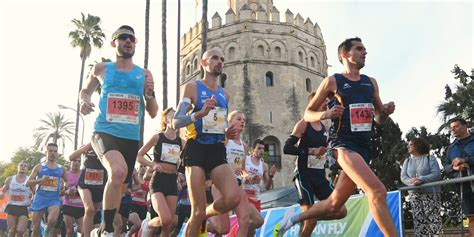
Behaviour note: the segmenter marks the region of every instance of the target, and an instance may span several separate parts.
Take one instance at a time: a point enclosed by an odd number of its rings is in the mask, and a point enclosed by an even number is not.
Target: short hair
[[[412,142],[413,146],[417,152],[423,155],[425,154],[429,154],[430,149],[430,145],[424,138],[418,137],[416,137],[409,140]]]
[[[343,51],[344,53],[349,52],[353,45],[353,41],[362,42],[361,38],[357,37],[353,37],[355,38],[349,38],[343,41],[338,47],[338,58],[341,64],[342,63],[342,59],[341,54]]]
[[[234,117],[238,114],[239,114],[239,113],[243,115],[245,114],[241,111],[239,110],[235,110],[229,113],[227,118],[227,122],[231,122]]]
[[[252,149],[256,148],[256,147],[258,144],[263,145],[265,145],[265,142],[264,141],[260,139],[256,139],[253,143],[252,145]]]
[[[52,146],[58,148],[58,145],[55,143],[49,143],[45,146],[48,147]]]
[[[131,26],[127,25],[123,25],[121,26],[116,30],[122,30],[120,29],[129,30],[135,34],[135,32],[133,28]]]
[[[174,111],[173,107],[168,107],[168,108],[161,112],[161,130],[164,131],[165,131],[168,124],[167,125],[166,116],[167,116],[169,112]]]
[[[454,118],[449,121],[450,124],[454,122],[458,122],[463,125],[466,126],[467,126],[467,121],[465,119],[458,117]]]

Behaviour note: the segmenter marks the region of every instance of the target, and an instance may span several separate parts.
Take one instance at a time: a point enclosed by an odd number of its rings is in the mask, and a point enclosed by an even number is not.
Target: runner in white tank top
[[[28,218],[28,207],[31,203],[33,189],[25,185],[29,177],[26,174],[28,168],[26,163],[22,160],[18,165],[17,170],[17,174],[7,178],[0,194],[0,199],[3,199],[5,193],[8,193],[8,204],[5,209],[5,213],[7,213],[7,219],[9,234],[15,237],[15,232],[19,236],[23,236],[24,232],[26,231]]]

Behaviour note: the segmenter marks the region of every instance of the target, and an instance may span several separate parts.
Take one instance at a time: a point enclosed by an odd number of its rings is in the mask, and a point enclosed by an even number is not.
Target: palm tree
[[[162,64],[162,72],[163,76],[162,80],[163,84],[163,109],[166,109],[168,105],[167,90],[168,81],[167,80],[167,43],[166,39],[167,35],[166,28],[166,19],[167,13],[166,8],[167,4],[166,0],[162,0],[162,51],[163,55]]]
[[[80,47],[80,57],[82,61],[80,74],[79,87],[78,92],[81,90],[82,86],[84,72],[85,62],[90,55],[92,49],[92,45],[98,48],[102,47],[105,35],[99,25],[100,23],[100,17],[95,16],[88,14],[86,18],[84,14],[85,13],[81,13],[82,17],[81,19],[73,19],[72,21],[76,28],[75,30],[70,32],[68,36],[72,39],[71,44],[74,47]],[[74,149],[77,149],[78,130],[79,116],[79,96],[77,100],[76,119],[75,136],[74,145]]]
[[[65,119],[64,115],[59,112],[55,113],[46,113],[47,119],[40,119],[41,126],[35,129],[35,132],[33,136],[35,144],[34,145],[35,148],[45,147],[49,143],[54,143],[60,145],[64,151],[66,140],[72,141],[74,123],[70,121]]]

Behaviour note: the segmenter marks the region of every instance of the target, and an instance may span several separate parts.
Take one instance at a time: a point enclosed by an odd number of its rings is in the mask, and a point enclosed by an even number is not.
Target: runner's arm
[[[197,115],[199,111],[188,115],[188,111],[192,109],[192,100],[194,94],[196,94],[197,88],[195,87],[195,83],[189,83],[185,85],[183,95],[178,105],[177,110],[174,116],[172,126],[173,124],[173,128],[178,129],[182,127],[184,127],[192,123],[198,119]]]
[[[150,116],[152,118],[156,117],[159,107],[157,103],[156,98],[154,92],[154,84],[153,77],[150,71],[146,69],[144,69],[145,79],[145,90],[144,94],[145,100],[145,106],[146,110]]]
[[[0,199],[3,199],[5,194],[6,193],[8,192],[10,183],[12,178],[12,176],[9,176],[6,180],[3,187],[2,186],[2,190],[0,192]]]
[[[42,182],[42,179],[36,179],[39,173],[39,170],[41,166],[40,163],[33,168],[31,175],[30,175],[26,184],[27,187],[34,187]]]
[[[159,139],[159,134],[154,134],[147,143],[141,147],[137,155],[137,162],[143,165],[150,166],[148,167],[152,167],[156,164],[154,162],[149,160],[144,157],[151,148],[156,145]]]
[[[263,173],[264,186],[265,190],[269,190],[271,187],[273,183],[273,174],[270,174],[270,171],[267,164],[265,162],[264,165],[264,175]],[[274,169],[274,165],[272,165],[272,169]]]
[[[331,94],[334,94],[337,88],[335,78],[332,76],[324,79],[321,83],[316,92],[315,96],[311,99],[306,108],[304,115],[304,120],[307,122],[315,122],[331,118],[329,112],[331,110],[325,111],[320,111],[319,109],[323,104],[326,98],[330,97]]]
[[[378,124],[382,124],[386,122],[386,121],[389,117],[394,111],[396,105],[392,102],[386,103],[388,104],[383,104],[380,98],[378,85],[375,79],[374,78],[370,78],[371,81],[374,87],[374,110],[375,120]]]
[[[93,67],[92,72],[89,77],[85,84],[85,86],[81,89],[80,94],[80,99],[81,103],[86,102],[90,103],[91,101],[91,97],[93,93],[97,87],[100,83],[98,77],[103,75],[105,72],[105,68],[106,64],[104,63],[98,63]]]
[[[82,146],[78,149],[72,153],[71,153],[69,157],[69,161],[71,161],[75,160],[79,158],[80,160],[80,156],[85,153],[92,148],[90,143],[87,144]]]
[[[291,135],[290,136],[286,141],[284,147],[284,154],[297,155],[307,155],[308,153],[308,149],[301,149],[297,146],[296,145],[304,134],[307,124],[304,120],[301,120],[297,122],[297,123],[294,127]]]

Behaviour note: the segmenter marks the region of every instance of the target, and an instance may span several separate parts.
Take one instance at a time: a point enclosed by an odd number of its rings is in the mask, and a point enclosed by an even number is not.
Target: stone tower
[[[208,34],[208,48],[219,48],[225,55],[224,73],[220,79],[220,83],[231,95],[230,110],[240,110],[245,113],[247,121],[246,129],[243,140],[250,146],[252,142],[258,138],[264,140],[266,144],[266,161],[281,168],[280,172],[275,175],[274,182],[275,187],[290,185],[295,165],[295,157],[283,154],[283,146],[285,141],[291,133],[293,126],[303,115],[309,93],[318,87],[323,78],[327,76],[327,60],[325,44],[319,26],[308,18],[304,19],[300,14],[294,15],[290,10],[286,10],[281,21],[279,11],[273,4],[273,0],[228,0],[229,9],[225,14],[225,24],[217,11],[212,18]],[[201,54],[200,48],[202,27],[200,23],[196,23],[181,39],[181,85],[191,80],[199,79],[200,75],[199,59]]]

